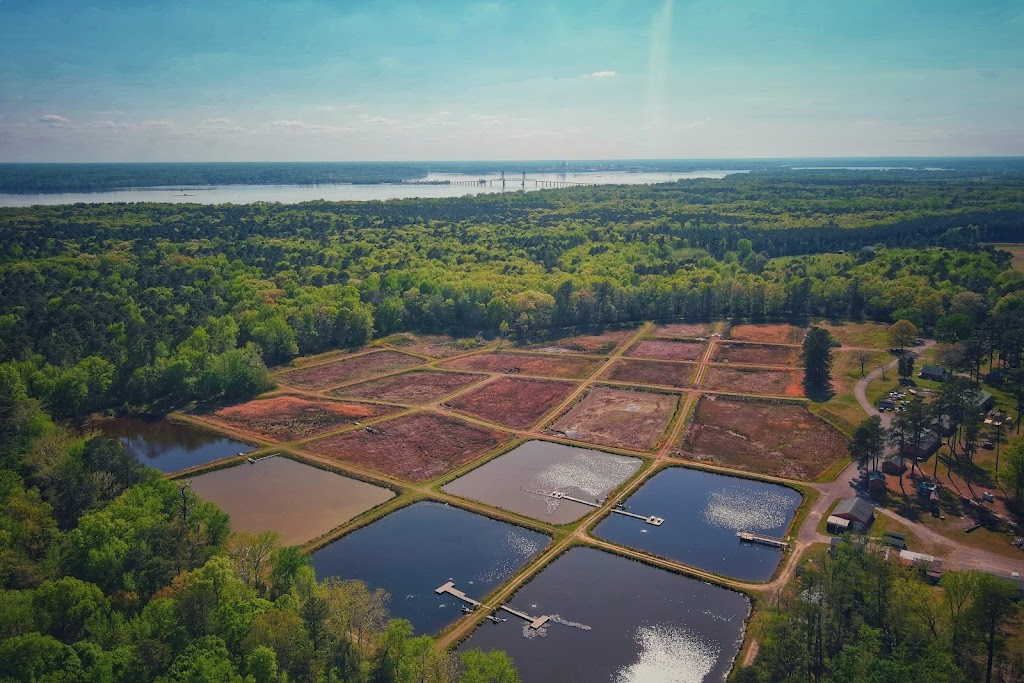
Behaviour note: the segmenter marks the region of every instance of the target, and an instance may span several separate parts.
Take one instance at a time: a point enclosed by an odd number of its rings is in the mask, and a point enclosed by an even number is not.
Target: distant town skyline
[[[1008,1],[866,1],[857,3],[637,0],[542,2],[352,2],[182,1],[171,6],[110,1],[91,5],[63,0],[0,0],[0,161],[315,161],[485,159],[669,159],[1024,155],[1024,4]]]

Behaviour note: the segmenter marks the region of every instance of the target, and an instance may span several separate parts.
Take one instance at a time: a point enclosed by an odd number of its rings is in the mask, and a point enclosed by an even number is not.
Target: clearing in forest
[[[660,337],[689,338],[706,338],[710,335],[713,324],[700,322],[688,323],[673,323],[657,326],[654,331],[654,335]]]
[[[647,451],[656,447],[678,406],[680,397],[676,394],[608,387],[595,387],[549,427],[547,431],[590,443]]]
[[[423,360],[411,355],[389,350],[381,350],[318,365],[288,371],[278,376],[280,380],[290,385],[307,390],[321,390],[352,382],[375,375],[382,374],[423,364]]]
[[[728,367],[720,365],[707,366],[701,385],[705,389],[722,392],[774,396],[801,397],[805,395],[803,385],[803,372],[796,370],[786,370],[749,367]]]
[[[351,426],[357,421],[370,419],[398,412],[401,408],[386,405],[317,399],[288,395],[278,395],[223,408],[201,417],[204,421],[240,432],[276,441],[293,441]]]
[[[461,389],[487,379],[479,374],[426,370],[408,372],[342,387],[331,392],[332,395],[394,402],[413,405],[431,402]]]
[[[600,365],[602,358],[586,358],[578,356],[560,356],[543,354],[506,353],[496,352],[467,356],[448,361],[443,365],[448,368],[500,373],[531,375],[558,378],[582,378],[592,373]]]
[[[743,343],[733,343],[724,341],[716,344],[712,358],[715,362],[760,365],[797,367],[801,364],[801,351],[800,347],[774,345]]]
[[[615,361],[607,371],[602,375],[603,379],[627,382],[635,384],[656,385],[678,388],[691,388],[696,370],[698,366],[690,363],[650,361],[644,360],[621,359]]]
[[[676,454],[687,459],[717,464],[725,467],[800,480],[813,480],[839,459],[847,457],[847,439],[841,432],[815,416],[804,406],[800,404],[738,399],[709,395],[701,398],[692,423],[677,444]]]
[[[531,350],[548,353],[575,353],[597,355],[604,355],[612,351],[625,341],[635,332],[631,329],[623,329],[619,330],[612,330],[597,334],[572,336],[554,340],[532,344],[526,347]]]
[[[510,377],[501,377],[496,380],[458,396],[445,404],[459,411],[494,423],[518,429],[526,429],[536,424],[538,420],[568,397],[575,388],[577,384],[563,381]]]
[[[642,339],[625,351],[624,355],[629,357],[646,359],[691,361],[700,359],[706,347],[706,343],[700,342],[681,341],[664,339]]]
[[[783,344],[800,344],[806,331],[805,327],[799,327],[789,324],[762,324],[742,324],[731,327],[727,334],[728,338],[740,341]]]
[[[304,444],[303,448],[313,453],[360,467],[377,471],[389,476],[415,482],[421,482],[438,477],[471,461],[507,441],[512,436],[502,431],[483,428],[453,417],[427,412],[418,412],[379,423],[374,426],[324,438]]]
[[[837,324],[822,322],[817,325],[829,332],[831,336],[847,347],[856,347],[883,351],[888,350],[891,346],[888,333],[888,326],[877,323],[855,323],[849,322]]]

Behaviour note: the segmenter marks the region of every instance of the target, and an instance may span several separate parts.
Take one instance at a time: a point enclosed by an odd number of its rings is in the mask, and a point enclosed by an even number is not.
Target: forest
[[[1003,353],[1019,357],[1024,306],[1024,273],[1010,269],[1011,255],[981,244],[1021,234],[1024,176],[1009,174],[950,179],[842,172],[795,177],[790,174],[743,175],[655,186],[595,187],[438,200],[212,206],[148,204],[51,206],[0,210],[0,382],[9,394],[38,398],[59,419],[110,407],[157,409],[195,400],[212,401],[255,395],[269,386],[268,368],[297,356],[361,344],[398,331],[447,332],[462,337],[507,335],[525,339],[567,328],[590,328],[650,319],[804,320],[813,317],[890,322],[907,318],[926,331],[967,310],[972,331],[993,311]]]

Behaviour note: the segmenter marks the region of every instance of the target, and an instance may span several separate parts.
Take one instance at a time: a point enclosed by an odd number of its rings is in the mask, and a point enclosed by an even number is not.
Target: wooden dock
[[[550,617],[546,615],[538,617],[534,617],[519,611],[507,605],[500,605],[498,608],[522,619],[528,622],[530,627],[534,629],[538,629],[549,621]],[[475,608],[481,606],[480,602],[468,597],[465,593],[455,588],[453,582],[448,582],[434,590],[436,594],[449,594],[471,605]]]
[[[738,532],[737,535],[742,541],[761,544],[782,549],[788,548],[789,542],[784,539],[763,535],[751,532]]]
[[[567,500],[596,508],[600,508],[601,504],[573,497],[559,491],[548,492],[524,488],[520,489],[524,491],[556,499],[562,499]],[[645,516],[633,513],[620,509],[617,507],[612,507],[611,512],[641,520],[648,524],[655,526],[660,526],[664,523],[664,519],[656,516]]]

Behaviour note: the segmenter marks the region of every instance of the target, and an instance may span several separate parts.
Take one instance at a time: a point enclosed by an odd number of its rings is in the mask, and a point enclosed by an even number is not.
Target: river
[[[442,198],[503,192],[499,174],[468,174],[431,173],[422,181],[400,184],[247,185],[154,187],[121,189],[111,191],[32,194],[0,193],[0,207],[15,207],[84,203],[148,202],[209,204],[271,202],[290,204],[311,201],[361,201],[415,198]],[[538,182],[560,182],[594,184],[620,184],[635,185],[673,182],[682,179],[708,178],[719,179],[733,173],[745,173],[749,171],[708,169],[688,172],[629,172],[599,171],[560,174],[550,173],[527,173],[526,191],[544,189]],[[506,175],[505,191],[521,190],[522,176]],[[485,184],[467,185],[439,184],[446,182],[474,182],[485,179]]]

